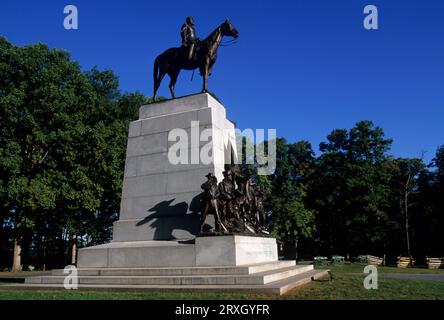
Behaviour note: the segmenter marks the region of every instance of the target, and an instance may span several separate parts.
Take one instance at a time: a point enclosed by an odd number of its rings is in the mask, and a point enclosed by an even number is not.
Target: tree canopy
[[[111,224],[118,214],[127,136],[128,122],[136,117],[138,107],[148,100],[140,93],[121,94],[118,88],[118,79],[110,70],[102,71],[95,69],[82,72],[79,65],[70,59],[69,54],[63,51],[50,49],[43,44],[21,47],[16,47],[0,37],[0,193],[4,226],[10,229],[14,238],[24,246],[35,247],[33,265],[43,260],[47,265],[63,263],[64,256],[70,237],[74,235],[87,244],[100,243],[109,239]],[[44,256],[49,251],[54,258]]]

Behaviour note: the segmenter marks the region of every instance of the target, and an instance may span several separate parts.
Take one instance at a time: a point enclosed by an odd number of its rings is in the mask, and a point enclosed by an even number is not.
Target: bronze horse
[[[167,49],[155,59],[154,66],[154,88],[153,101],[156,97],[157,91],[165,74],[169,74],[170,80],[169,88],[173,99],[175,98],[174,87],[181,69],[188,70],[194,70],[199,68],[200,74],[203,78],[203,84],[202,93],[207,92],[207,82],[209,75],[211,75],[212,68],[217,58],[217,50],[221,43],[223,37],[227,36],[235,38],[239,38],[239,33],[230,22],[227,20],[219,26],[204,40],[198,43],[193,59],[188,59],[185,47]]]

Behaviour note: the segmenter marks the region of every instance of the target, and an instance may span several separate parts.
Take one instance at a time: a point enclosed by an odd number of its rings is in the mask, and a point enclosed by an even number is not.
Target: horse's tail
[[[154,100],[156,96],[157,90],[160,84],[158,83],[159,81],[159,69],[160,61],[159,56],[155,59],[154,64],[153,70],[154,86],[153,98]]]

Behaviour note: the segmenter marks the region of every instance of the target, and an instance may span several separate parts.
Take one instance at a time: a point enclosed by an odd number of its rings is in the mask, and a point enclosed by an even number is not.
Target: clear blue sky
[[[395,156],[415,157],[426,151],[425,160],[430,161],[438,146],[444,144],[444,0],[337,0],[248,1],[242,0],[207,1],[89,0],[43,1],[2,0],[0,4],[0,33],[16,45],[32,44],[41,41],[52,47],[67,49],[85,70],[97,65],[100,69],[110,68],[119,76],[122,91],[140,91],[148,95],[152,93],[152,64],[155,57],[165,49],[180,44],[180,27],[188,14],[195,17],[198,36],[204,37],[228,17],[241,33],[237,45],[220,48],[219,58],[209,83],[209,89],[217,94],[226,107],[229,118],[237,123],[240,128],[276,128],[278,135],[290,141],[309,140],[317,152],[319,144],[333,128],[350,128],[358,121],[368,119],[383,127],[388,137],[394,138],[392,152]],[[180,76],[176,93],[181,96],[201,90],[201,80],[196,72],[194,81],[190,82],[191,72],[185,70]],[[68,4],[75,4],[79,10],[79,31],[66,31],[63,27],[63,7]],[[368,31],[363,28],[363,8],[370,3],[379,8],[379,31]],[[159,93],[168,96],[166,80]]]

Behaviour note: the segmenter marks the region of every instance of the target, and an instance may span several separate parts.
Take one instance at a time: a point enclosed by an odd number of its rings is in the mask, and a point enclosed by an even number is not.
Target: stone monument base
[[[264,237],[237,235],[228,235],[226,236],[214,236],[198,237],[195,241],[195,252],[196,266],[218,266],[223,265],[236,266],[260,263],[272,262],[278,260],[277,247],[276,239],[268,237]]]
[[[228,266],[236,266],[272,262],[278,260],[276,239],[272,238],[240,235],[228,235],[226,236],[217,236],[199,237],[192,241],[147,241],[117,242],[85,248],[79,250],[78,263],[78,268],[132,268],[153,267]]]
[[[267,237],[236,235],[198,237],[192,242],[179,241],[149,241],[115,242],[99,246],[80,249],[77,272],[79,289],[128,290],[207,290],[237,292],[249,292],[282,294],[295,287],[307,283],[314,279],[327,275],[327,270],[314,270],[313,265],[296,265],[296,261],[278,261],[276,239]],[[62,288],[66,276],[63,270],[53,270],[50,275],[26,278],[24,286],[36,288]]]

